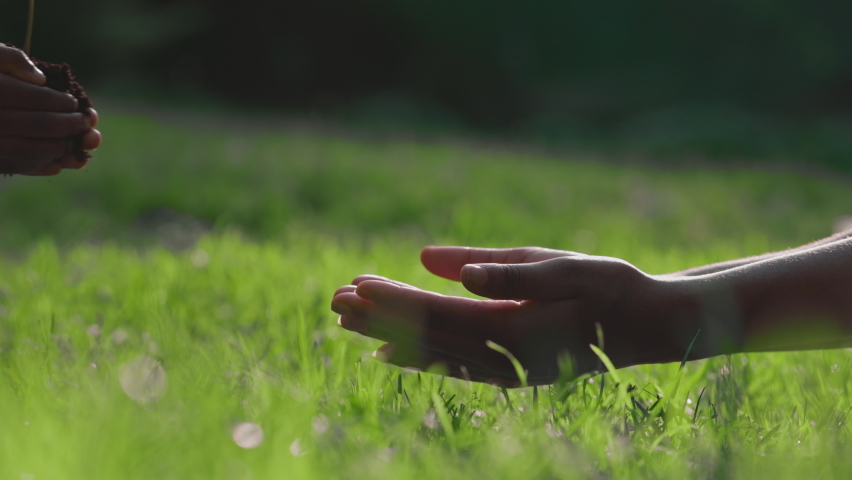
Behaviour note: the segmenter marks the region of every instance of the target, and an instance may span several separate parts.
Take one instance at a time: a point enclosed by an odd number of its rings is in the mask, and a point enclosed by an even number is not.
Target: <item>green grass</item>
[[[852,406],[852,354],[846,350],[723,357],[685,365],[669,364],[618,370],[619,386],[609,374],[554,388],[510,390],[508,400],[499,389],[390,368],[369,357],[377,343],[339,329],[328,306],[332,291],[359,273],[376,272],[450,294],[464,294],[459,286],[430,276],[418,264],[418,248],[431,243],[493,246],[540,245],[622,257],[653,274],[795,245],[828,235],[837,216],[852,213],[852,194],[846,180],[822,180],[787,174],[728,170],[675,172],[607,164],[589,156],[559,159],[448,144],[356,140],[270,126],[255,133],[236,124],[217,128],[171,125],[103,113],[104,146],[88,169],[48,179],[6,178],[0,184],[0,320],[0,479],[525,478],[844,478],[852,471],[847,414]],[[239,422],[256,422],[264,431],[264,441],[254,449],[239,448],[231,434]],[[129,373],[142,357],[158,361],[162,372],[140,386]],[[164,206],[181,213],[157,216]]]

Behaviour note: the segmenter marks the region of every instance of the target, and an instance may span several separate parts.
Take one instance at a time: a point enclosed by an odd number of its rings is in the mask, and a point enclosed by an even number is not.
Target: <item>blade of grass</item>
[[[514,412],[514,408],[510,399],[508,391],[506,387],[501,387],[501,390],[503,395],[506,400],[507,406],[507,410],[510,412]]]
[[[619,384],[622,383],[620,378],[616,371],[614,365],[605,353],[601,349],[594,345],[591,344],[589,345],[592,350],[598,357],[607,369],[612,376],[615,382]]]
[[[697,400],[695,409],[693,417],[693,424],[696,423],[701,401],[706,388],[705,386],[701,391]]]
[[[28,17],[26,35],[23,50],[28,57],[30,55],[32,35],[34,16],[35,0],[30,0],[29,3]]]
[[[453,444],[455,436],[451,418],[450,417],[447,411],[445,403],[441,397],[439,396],[437,392],[433,391],[432,394],[432,398],[435,412],[448,440]]]
[[[699,329],[689,345],[680,364],[678,368],[678,372],[676,378],[675,385],[672,392],[667,398],[674,399],[678,392],[679,388],[683,375],[683,369],[694,345],[697,339],[700,334],[700,329]]]
[[[690,353],[699,335],[701,330],[699,329],[689,345],[685,353],[681,363],[680,368],[684,367]]]
[[[485,342],[488,347],[502,354],[508,358],[512,364],[520,381],[522,389],[528,387],[526,370],[525,371],[520,363],[513,354],[503,347],[489,340]]]

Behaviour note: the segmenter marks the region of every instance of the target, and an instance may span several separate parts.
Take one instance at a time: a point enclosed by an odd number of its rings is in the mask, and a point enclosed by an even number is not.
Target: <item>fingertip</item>
[[[80,162],[77,156],[73,155],[66,155],[61,158],[58,162],[60,166],[64,169],[80,169],[84,167],[88,162]]]
[[[62,166],[58,163],[54,162],[44,169],[42,175],[45,176],[54,176],[59,174],[62,170]]]
[[[367,280],[358,283],[355,288],[354,293],[360,297],[368,300],[372,300],[373,298],[371,287],[371,284],[375,282]]]
[[[334,298],[331,303],[331,309],[336,313],[342,316],[351,316],[353,313],[352,309],[347,305],[344,301],[343,295],[339,295]]]
[[[488,271],[480,265],[469,264],[462,267],[460,274],[461,279],[464,286],[469,289],[473,288],[480,289],[486,286],[489,278]]]
[[[372,356],[382,363],[387,363],[393,358],[393,354],[396,347],[396,345],[392,343],[388,343],[381,346],[375,351],[372,354]]]
[[[393,293],[397,292],[402,288],[392,283],[376,280],[365,280],[358,284],[355,290],[356,294],[363,299],[372,301],[377,299],[377,297],[384,293]]]
[[[455,281],[459,281],[459,275],[460,267],[469,262],[469,257],[470,247],[448,246],[430,246],[425,248],[421,252],[421,262],[428,271],[440,277]]]
[[[391,280],[385,277],[380,276],[371,274],[365,274],[355,277],[352,282],[352,285],[358,285],[363,282],[368,281],[373,281],[392,282]]]
[[[35,176],[54,176],[58,174],[62,171],[62,165],[58,162],[53,162],[35,171],[24,173],[22,175]]]
[[[101,146],[102,140],[102,135],[98,130],[94,129],[90,129],[83,134],[82,141],[82,148],[87,151],[91,151],[96,150]]]
[[[338,318],[338,324],[344,329],[358,333],[364,333],[366,330],[366,324],[363,320],[353,316],[344,315]]]
[[[441,251],[445,250],[449,247],[443,246],[433,246],[425,246],[421,251],[420,256],[421,263],[428,268],[428,264],[438,256],[440,255]]]
[[[336,290],[333,296],[334,297],[340,294],[345,293],[354,292],[357,286],[353,285],[344,285]]]
[[[93,108],[89,108],[87,112],[87,114],[90,119],[91,127],[96,127],[99,121],[99,115],[95,109]]]
[[[30,57],[25,53],[21,50],[21,54],[26,63],[25,69],[29,75],[31,81],[35,84],[41,86],[45,85],[47,80],[46,75],[38,68]]]
[[[47,81],[46,75],[39,69],[32,64],[32,70],[30,73],[29,78],[30,82],[36,85],[40,86],[44,86]]]
[[[0,73],[7,74],[22,81],[38,85],[43,85],[47,82],[44,73],[40,71],[26,53],[22,49],[0,42]]]

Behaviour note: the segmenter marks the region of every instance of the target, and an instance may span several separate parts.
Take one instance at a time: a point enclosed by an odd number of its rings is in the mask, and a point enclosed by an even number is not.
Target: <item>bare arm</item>
[[[507,349],[525,367],[529,384],[549,384],[565,374],[561,360],[570,359],[570,374],[576,375],[600,369],[598,358],[589,345],[600,346],[598,331],[605,337],[606,354],[617,367],[649,363],[679,361],[689,349],[690,360],[738,352],[796,350],[852,345],[852,238],[848,234],[711,273],[679,276],[648,275],[623,260],[536,248],[482,249],[459,247],[428,247],[421,256],[425,267],[440,276],[462,282],[468,290],[487,299],[481,300],[440,295],[382,277],[361,276],[336,291],[331,308],[341,315],[339,322],[342,327],[389,343],[379,348],[377,358],[395,365],[424,369],[435,363],[443,364],[451,376],[512,387],[521,385],[511,362],[488,346],[490,341]]]
[[[683,347],[686,338],[699,328],[703,331],[701,349],[695,353],[700,357],[725,353],[757,351],[776,351],[840,347],[852,344],[852,239],[847,232],[845,237],[801,248],[717,273],[672,281],[689,294],[697,308],[686,323],[692,326],[682,333],[679,341]]]
[[[706,265],[668,274],[665,276],[676,277],[704,275],[714,273],[773,258],[778,256],[791,254],[816,247],[852,238],[852,229],[850,229],[802,246],[778,252],[772,252],[755,256],[737,259]]]

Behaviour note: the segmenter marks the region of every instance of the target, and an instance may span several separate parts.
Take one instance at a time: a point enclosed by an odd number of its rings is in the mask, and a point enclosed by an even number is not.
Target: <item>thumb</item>
[[[462,267],[460,276],[463,284],[471,292],[484,297],[495,299],[538,300],[567,299],[574,298],[580,295],[584,285],[589,283],[588,260],[583,257],[563,257],[527,264],[469,264]]]
[[[21,50],[0,44],[0,73],[9,75],[23,81],[37,85],[44,85],[46,82],[46,78],[43,72],[39,70],[26,54]]]

